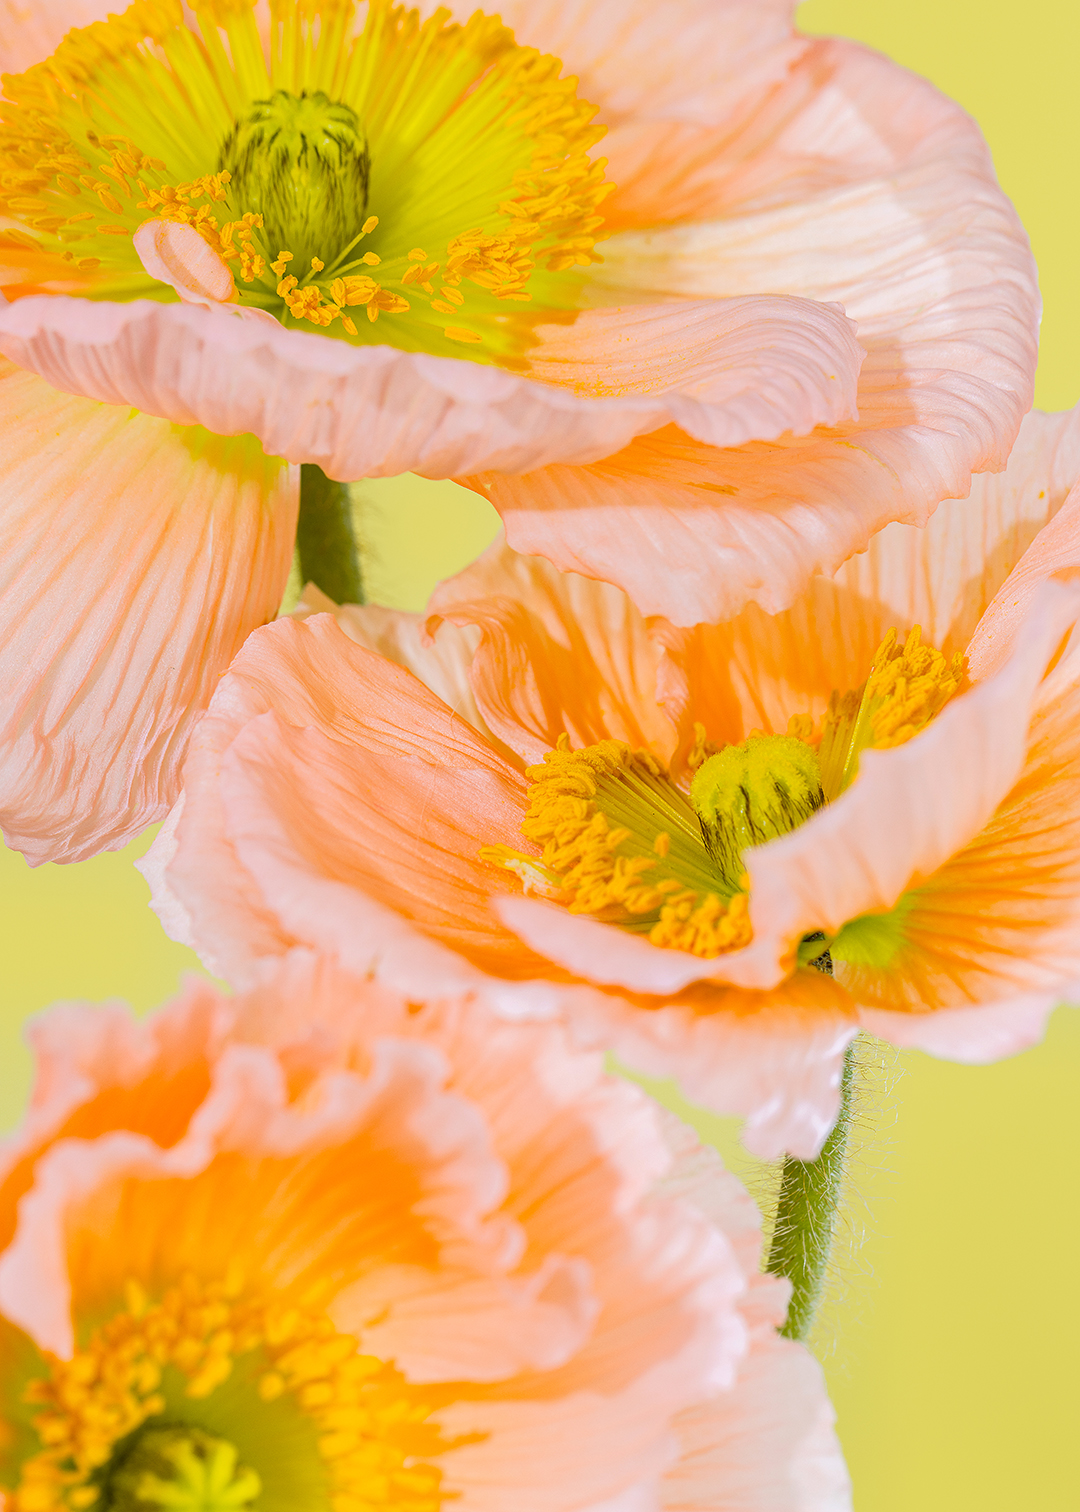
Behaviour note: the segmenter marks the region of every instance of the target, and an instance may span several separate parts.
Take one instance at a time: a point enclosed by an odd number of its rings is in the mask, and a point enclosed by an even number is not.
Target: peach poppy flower
[[[760,1155],[814,1155],[836,1115],[841,1055],[858,1028],[962,1060],[991,1060],[1035,1041],[1050,1009],[1080,977],[1080,813],[1076,621],[1080,584],[1065,580],[1080,561],[1080,488],[1061,502],[1080,469],[1080,415],[1029,416],[1004,479],[980,482],[974,501],[943,505],[926,531],[894,524],[832,579],[818,578],[791,610],[772,618],[753,606],[729,624],[684,631],[646,623],[623,593],[498,547],[434,595],[429,648],[418,616],[354,607],[308,620],[271,626],[249,638],[198,731],[185,770],[185,793],[145,864],[165,926],[227,976],[242,982],[258,961],[303,942],[410,991],[476,990],[504,1016],[567,1015],[583,1042],[606,1046],[643,1071],[678,1075],[691,1098],[747,1119],[743,1138]]]
[[[686,1133],[663,1123],[645,1095],[604,1075],[599,1058],[572,1050],[557,1027],[509,1028],[466,1001],[412,1005],[300,951],[237,1000],[195,981],[178,1001],[140,1025],[122,1007],[65,1006],[35,1024],[39,1079],[27,1123],[0,1155],[0,1475],[9,1512],[58,1512],[96,1506],[300,1507],[306,1512],[459,1507],[464,1512],[757,1508],[792,1512],[848,1512],[849,1492],[818,1367],[802,1347],[776,1337],[788,1286],[758,1273],[757,1211],[738,1183]]]
[[[890,518],[924,519],[942,497],[964,493],[973,471],[1001,467],[1031,395],[1038,299],[1029,248],[973,122],[925,82],[856,46],[798,37],[789,0],[510,0],[500,15],[393,8],[388,0],[142,0],[115,17],[88,0],[7,1],[0,57],[9,70],[0,117],[0,351],[10,360],[0,453],[10,473],[43,454],[58,458],[47,480],[9,492],[2,554],[22,563],[8,578],[0,673],[20,687],[1,735],[0,815],[10,842],[33,859],[74,859],[125,841],[169,803],[189,718],[245,633],[272,613],[286,578],[294,481],[265,457],[317,465],[341,481],[411,471],[470,482],[503,512],[512,545],[623,586],[644,610],[691,622],[725,616],[750,599],[781,609],[816,570],[833,568]],[[200,431],[258,440],[215,450]],[[660,580],[644,566],[660,549],[674,571]]]

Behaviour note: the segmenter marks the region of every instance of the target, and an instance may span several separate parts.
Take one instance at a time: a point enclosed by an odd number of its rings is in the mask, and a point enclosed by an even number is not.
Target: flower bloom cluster
[[[27,1123],[0,1156],[0,1480],[11,1512],[126,1506],[244,1507],[287,1504],[315,1509],[493,1512],[512,1504],[537,1512],[629,1505],[674,1508],[738,1506],[748,1480],[760,1505],[823,1512],[846,1507],[846,1481],[818,1368],[801,1346],[778,1337],[788,1283],[757,1273],[760,1219],[740,1185],[633,1086],[606,1078],[598,1058],[574,1051],[558,1027],[495,1027],[478,1005],[448,999],[421,1007],[299,951],[234,999],[200,983],[142,1025],[120,1009],[58,1008],[33,1026],[39,1076]],[[220,1502],[205,1494],[216,1475]]]
[[[1030,414],[1039,304],[1030,249],[973,122],[920,78],[852,44],[796,34],[792,0],[506,0],[498,12],[384,0],[190,0],[39,0],[0,36],[0,682],[0,824],[29,861],[84,859],[166,820],[144,864],[158,915],[235,994],[199,982],[142,1025],[118,1008],[62,1007],[35,1024],[38,1079],[24,1127],[0,1149],[0,1512],[850,1512],[850,1490],[818,1364],[793,1334],[790,1275],[763,1274],[758,1209],[718,1157],[603,1060],[678,1079],[691,1099],[744,1120],[743,1141],[758,1156],[814,1160],[837,1119],[848,1047],[860,1031],[976,1062],[1028,1045],[1080,973],[1080,419]],[[417,614],[333,601],[311,583],[293,615],[279,615],[287,579],[354,480],[410,473],[457,480],[492,501],[505,534]]]

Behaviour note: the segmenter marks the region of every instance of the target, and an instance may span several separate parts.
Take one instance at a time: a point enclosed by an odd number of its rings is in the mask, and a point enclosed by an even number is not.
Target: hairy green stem
[[[364,599],[358,551],[353,526],[348,485],[332,480],[316,465],[304,464],[301,468],[300,506],[296,541],[299,557],[302,583],[313,582],[337,603],[362,603]]]
[[[785,1323],[780,1331],[787,1338],[804,1339],[810,1330],[822,1293],[840,1196],[852,1109],[854,1054],[854,1042],[848,1046],[843,1063],[840,1107],[837,1121],[817,1158],[809,1162],[787,1156],[784,1165],[772,1241],[766,1271],[787,1278],[792,1281],[793,1291]]]

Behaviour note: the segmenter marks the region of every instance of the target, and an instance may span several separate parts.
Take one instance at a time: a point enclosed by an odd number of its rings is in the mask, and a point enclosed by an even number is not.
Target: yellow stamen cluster
[[[826,800],[836,798],[855,778],[862,749],[895,747],[912,738],[936,716],[961,685],[966,665],[961,652],[948,659],[938,650],[921,642],[921,628],[915,625],[901,645],[896,630],[891,628],[876,651],[870,674],[861,688],[842,694],[833,692],[822,730],[818,754]]]
[[[542,847],[541,859],[502,847],[486,848],[482,856],[520,875],[528,887],[559,899],[570,911],[647,932],[649,940],[709,958],[749,943],[750,928],[744,900],[723,898],[702,842],[697,815],[653,755],[612,739],[574,752],[563,735],[556,748],[525,773],[531,780],[528,813],[521,826],[523,835]]]
[[[204,176],[189,183],[151,188],[140,180],[139,187],[145,196],[137,208],[148,210],[148,218],[177,221],[191,226],[226,263],[239,260],[242,279],[252,282],[262,277],[266,260],[253,246],[253,233],[263,227],[263,216],[256,212],[247,212],[239,219],[220,225],[208,204],[195,207],[194,202],[203,198],[218,202],[226,200],[230,175],[226,172]]]
[[[25,269],[11,288],[30,288],[48,279],[90,284],[97,297],[131,298],[147,292],[147,276],[129,242],[143,220],[153,214],[190,224],[237,271],[241,302],[361,340],[348,305],[364,304],[369,326],[383,316],[396,317],[389,337],[412,349],[437,350],[449,343],[488,344],[487,357],[520,366],[533,326],[500,310],[509,301],[572,308],[578,295],[552,276],[596,261],[602,202],[612,188],[591,151],[603,132],[557,59],[520,46],[497,16],[476,15],[457,25],[442,8],[426,18],[390,0],[317,0],[275,5],[268,39],[247,0],[183,7],[178,0],[136,0],[122,15],[70,32],[52,57],[7,82],[0,108],[0,211],[16,222],[0,239]],[[297,158],[306,240],[268,234],[274,216],[262,190],[287,198],[269,140],[251,149],[264,155],[253,167],[240,151],[245,125],[292,100],[306,120],[355,120],[365,167],[363,200],[380,207],[379,249],[358,253],[353,223],[330,210]],[[274,265],[280,242],[299,252],[303,266],[280,272]],[[434,249],[417,256],[404,250],[416,240]],[[103,135],[121,125],[127,135]]]
[[[687,898],[667,903],[662,911],[660,920],[650,932],[649,938],[655,945],[686,951],[697,956],[710,957],[740,948],[750,943],[752,932],[749,916],[749,896],[745,891],[736,894],[725,904],[717,894],[709,894],[701,904]]]
[[[385,1506],[408,1512],[440,1512],[440,1470],[416,1458],[446,1447],[436,1430],[424,1424],[432,1410],[382,1361],[359,1353],[356,1339],[339,1332],[312,1299],[269,1301],[246,1293],[239,1273],[221,1282],[203,1282],[189,1275],[153,1304],[136,1284],[129,1285],[127,1308],[98,1329],[70,1360],[55,1360],[49,1376],[32,1381],[26,1399],[41,1408],[33,1423],[43,1450],[23,1463],[21,1480],[12,1497],[13,1512],[77,1512],[95,1505],[102,1493],[94,1474],[109,1462],[116,1444],[166,1411],[165,1378],[171,1368],[184,1380],[184,1396],[193,1402],[208,1398],[230,1376],[239,1358],[254,1354],[258,1363],[251,1410],[289,1394],[313,1426],[333,1512],[372,1512]]]

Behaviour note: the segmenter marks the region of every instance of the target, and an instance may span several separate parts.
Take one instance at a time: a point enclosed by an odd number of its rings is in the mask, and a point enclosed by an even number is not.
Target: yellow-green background
[[[960,1068],[908,1053],[877,1074],[863,1101],[857,1197],[848,1210],[830,1299],[814,1342],[826,1363],[861,1512],[1076,1512],[1080,1499],[1080,1013],[1059,1009],[1043,1046],[993,1068]],[[800,19],[806,30],[852,35],[930,77],[974,114],[990,140],[1000,177],[1029,229],[1041,270],[1046,316],[1037,399],[1042,408],[1067,408],[1080,396],[1080,197],[1076,165],[1080,142],[1080,7],[1064,0],[805,0]],[[124,997],[141,1010],[163,1000],[195,958],[162,937],[131,861],[144,843],[77,867],[28,870],[18,856],[0,854],[3,968],[0,974],[0,1128],[16,1121],[30,1076],[19,1027],[27,1014],[60,997]],[[417,608],[436,579],[468,561],[494,531],[487,504],[452,487],[400,480],[369,491],[365,519],[373,597]]]

